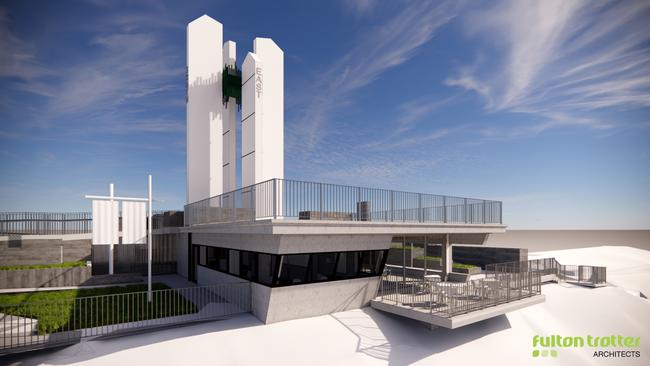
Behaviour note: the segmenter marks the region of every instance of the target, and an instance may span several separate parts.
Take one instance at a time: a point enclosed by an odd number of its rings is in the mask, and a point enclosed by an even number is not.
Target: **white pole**
[[[152,300],[152,229],[153,231],[152,224],[152,175],[148,175],[148,230],[148,293],[148,301],[151,302]]]
[[[114,184],[110,182],[109,187],[110,213],[110,233],[109,238],[110,236],[109,243],[109,275],[112,275],[114,272],[114,265],[113,261],[114,257],[114,225],[115,225],[114,220]]]

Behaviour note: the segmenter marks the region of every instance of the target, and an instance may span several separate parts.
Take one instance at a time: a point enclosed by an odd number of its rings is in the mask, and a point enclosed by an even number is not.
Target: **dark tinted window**
[[[359,268],[359,252],[340,252],[338,262],[336,270],[336,277],[341,278],[353,278],[357,276]]]
[[[378,275],[380,269],[383,256],[383,251],[363,251],[365,252],[360,252],[361,256],[361,266],[360,270],[361,274],[366,275]]]
[[[206,262],[206,266],[210,268],[215,269],[217,268],[217,261],[216,256],[217,248],[213,247],[206,247],[207,255]]]
[[[258,282],[269,286],[273,284],[273,280],[276,270],[276,265],[278,256],[268,254],[258,253]]]
[[[205,246],[200,246],[199,253],[199,264],[203,266],[206,266],[206,257],[207,247]]]
[[[237,250],[231,250],[233,249],[229,250],[229,273],[233,274],[234,275],[239,276],[240,273],[239,268],[239,253],[241,253]]]
[[[243,251],[240,254],[240,276],[246,279],[253,281],[257,281],[257,262],[256,264],[257,257],[257,253],[253,252]]]
[[[309,272],[309,276],[308,280],[311,282],[327,281],[333,279],[334,277],[336,266],[336,261],[338,253],[316,253],[311,255],[311,266]]]
[[[309,261],[309,254],[300,254],[296,255],[282,255],[280,275],[278,280],[278,284],[283,285],[290,285],[304,283],[306,280],[307,269]]]
[[[216,248],[216,269],[220,271],[227,272],[228,272],[228,270],[229,250],[224,248]]]

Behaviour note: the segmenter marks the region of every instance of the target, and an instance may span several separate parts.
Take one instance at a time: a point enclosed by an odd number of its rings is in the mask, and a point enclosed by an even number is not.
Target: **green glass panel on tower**
[[[228,98],[235,98],[237,105],[241,106],[242,84],[242,77],[241,70],[235,67],[225,66],[223,73],[223,80],[222,84],[224,104],[228,102]]]

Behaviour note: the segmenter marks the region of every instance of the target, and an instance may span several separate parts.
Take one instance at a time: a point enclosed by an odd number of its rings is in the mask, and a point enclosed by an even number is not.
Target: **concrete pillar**
[[[403,272],[403,276],[402,281],[405,282],[405,277],[406,270],[405,268],[406,258],[405,254],[406,250],[406,238],[407,237],[403,236],[402,244],[403,260],[403,267],[402,265]]]
[[[441,262],[442,272],[442,281],[446,281],[449,273],[452,271],[452,247],[449,238],[449,234],[444,234],[441,250],[442,264]]]
[[[426,276],[427,274],[427,248],[428,244],[427,240],[427,236],[425,234],[424,241],[424,256],[423,275]]]

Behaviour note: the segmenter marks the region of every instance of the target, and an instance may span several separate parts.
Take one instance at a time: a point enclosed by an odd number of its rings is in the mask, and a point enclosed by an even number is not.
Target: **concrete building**
[[[199,284],[250,281],[253,314],[266,323],[318,315],[366,306],[377,296],[388,252],[394,237],[408,235],[427,236],[442,247],[442,281],[452,269],[451,244],[482,244],[490,234],[505,232],[505,226],[501,221],[501,202],[486,200],[288,180],[284,179],[284,88],[283,51],[270,38],[256,38],[243,63],[241,77],[236,66],[235,45],[230,41],[222,48],[222,25],[204,15],[188,25],[188,200],[185,210],[184,240],[178,250],[178,273]],[[234,190],[232,177],[237,163],[232,159],[234,148],[233,99],[241,95],[241,155],[242,187]],[[232,84],[232,80],[241,80],[239,92]],[[505,311],[499,308],[488,316]],[[211,80],[203,90],[204,80]]]

